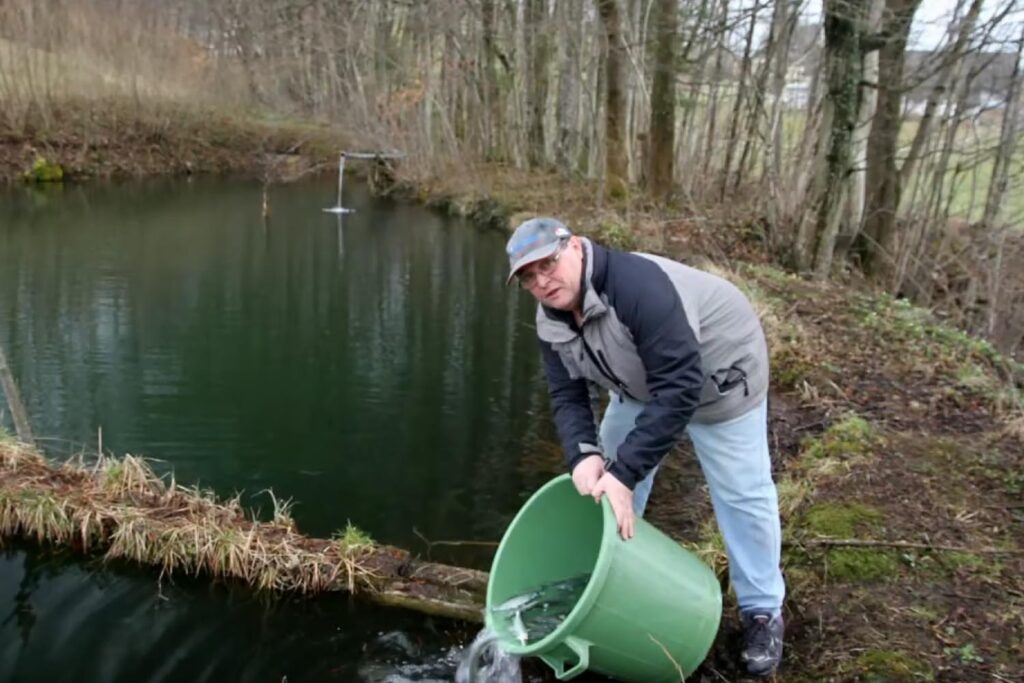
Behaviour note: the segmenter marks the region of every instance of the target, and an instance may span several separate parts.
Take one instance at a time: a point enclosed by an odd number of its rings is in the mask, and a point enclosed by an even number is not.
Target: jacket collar
[[[607,309],[600,295],[604,290],[607,267],[607,251],[602,247],[595,244],[586,238],[581,238],[584,252],[584,266],[583,281],[580,288],[583,293],[582,310],[583,323],[585,323],[590,319],[604,314]]]

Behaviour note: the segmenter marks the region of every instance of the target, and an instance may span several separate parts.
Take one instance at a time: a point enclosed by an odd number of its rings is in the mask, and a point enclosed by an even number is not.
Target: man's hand
[[[596,454],[587,457],[577,463],[572,472],[572,480],[577,490],[580,495],[590,495],[594,487],[597,483],[604,473],[604,460],[602,456]]]
[[[635,515],[633,507],[633,491],[623,484],[610,472],[605,472],[591,491],[594,500],[599,503],[602,495],[607,495],[618,524],[618,530],[623,540],[628,540],[633,537],[635,529]]]

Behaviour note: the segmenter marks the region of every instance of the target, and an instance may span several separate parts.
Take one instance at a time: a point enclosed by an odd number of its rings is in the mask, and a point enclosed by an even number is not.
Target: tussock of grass
[[[884,444],[884,440],[870,423],[858,415],[848,414],[831,425],[820,437],[807,439],[803,445],[801,458],[815,463],[819,466],[828,460],[833,459],[846,461],[868,457],[880,446]]]
[[[197,488],[186,488],[157,476],[145,460],[131,455],[120,458],[102,457],[88,465],[80,458],[61,465],[52,464],[36,451],[11,440],[0,442],[0,534],[74,546],[85,551],[102,551],[104,556],[160,567],[163,574],[203,574],[240,580],[260,589],[307,593],[338,590],[385,596],[390,604],[406,604],[435,613],[471,619],[480,611],[485,575],[468,570],[416,562],[404,551],[376,544],[369,535],[350,524],[333,539],[316,539],[299,534],[288,512],[289,502],[274,498],[274,520],[265,522],[246,516],[238,497],[225,501]],[[426,566],[425,579],[414,586],[402,578]]]

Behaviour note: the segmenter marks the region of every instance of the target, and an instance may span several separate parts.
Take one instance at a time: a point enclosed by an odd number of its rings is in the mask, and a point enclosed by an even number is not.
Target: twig
[[[726,678],[712,666],[709,665],[708,668],[713,674],[726,683],[729,683],[729,680]]]
[[[648,634],[650,639],[660,647],[679,673],[681,683],[685,683],[685,676],[681,667],[665,646],[657,639],[652,634]]]
[[[430,551],[433,546],[468,546],[497,547],[499,542],[491,541],[457,540],[450,540],[432,541],[424,535],[415,527],[413,527],[413,533],[428,545],[427,551],[429,556]]]
[[[18,439],[25,444],[34,445],[34,440],[26,410],[22,402],[12,373],[1,346],[0,349],[0,386],[6,396]]]
[[[802,539],[802,543],[807,545],[830,546],[854,546],[907,548],[981,554],[1024,554],[1024,549],[977,548],[902,541],[888,541],[861,539],[840,539],[816,538],[814,539]]]

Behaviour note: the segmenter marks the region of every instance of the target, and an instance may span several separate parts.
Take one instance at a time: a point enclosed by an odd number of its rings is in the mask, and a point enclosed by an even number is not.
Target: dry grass
[[[144,459],[129,455],[122,458],[101,457],[88,464],[81,457],[57,466],[33,449],[8,439],[0,442],[0,534],[60,544],[160,568],[162,576],[184,573],[241,580],[258,589],[307,593],[342,590],[374,597],[386,593],[388,603],[421,606],[426,599],[435,613],[471,619],[483,601],[476,588],[486,583],[477,577],[467,589],[467,570],[417,562],[407,552],[378,544],[350,524],[331,539],[315,539],[299,533],[288,512],[288,503],[274,497],[274,519],[267,522],[248,517],[237,499],[220,500],[208,491],[186,488],[158,476]],[[408,576],[422,577],[408,582]]]

